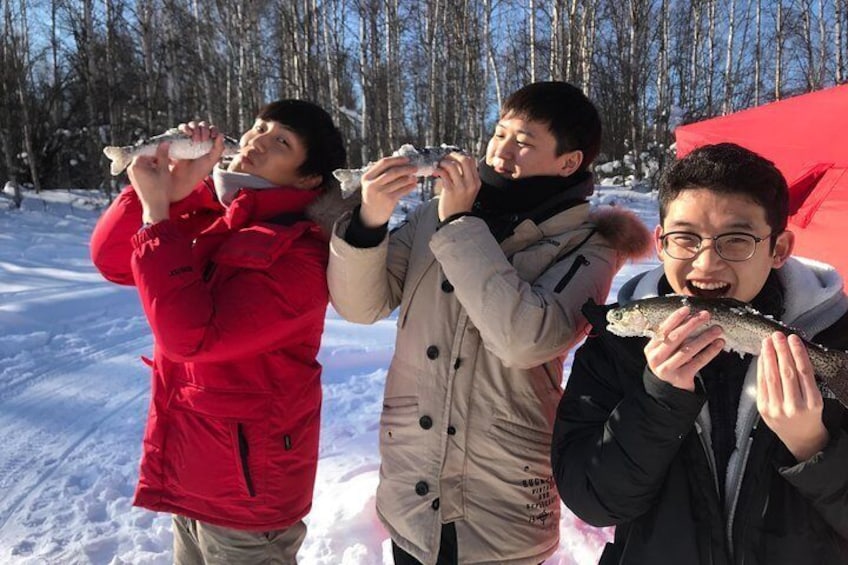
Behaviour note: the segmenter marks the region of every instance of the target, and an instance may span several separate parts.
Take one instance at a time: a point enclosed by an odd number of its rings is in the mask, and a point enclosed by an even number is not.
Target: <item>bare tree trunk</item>
[[[583,34],[580,44],[580,54],[579,59],[581,67],[580,77],[582,90],[586,93],[590,92],[593,78],[592,73],[594,52],[596,39],[597,21],[597,0],[585,0],[582,21]]]
[[[433,145],[440,133],[439,115],[439,104],[437,100],[437,89],[440,89],[438,62],[438,52],[441,48],[437,41],[438,35],[436,28],[443,11],[442,3],[438,0],[430,4],[431,13],[426,25],[427,43],[429,50],[429,60],[428,79],[429,89],[427,107],[430,118],[425,139],[427,145]]]
[[[325,70],[329,85],[329,95],[330,99],[327,105],[335,124],[339,124],[341,119],[340,104],[340,71],[337,67],[339,59],[339,42],[341,38],[334,31],[336,27],[335,24],[332,31],[328,19],[328,15],[329,9],[321,10],[323,20],[322,25],[325,48],[324,52],[325,56]],[[336,14],[334,11],[334,24],[336,23]]]
[[[844,75],[843,31],[843,19],[844,15],[843,8],[843,0],[835,0],[835,52],[836,56],[835,71],[835,82],[838,84],[842,83]]]
[[[701,36],[702,8],[700,0],[693,0],[691,7],[692,11],[693,39],[691,46],[691,61],[690,74],[691,80],[689,93],[691,93],[690,100],[690,104],[694,104],[697,99],[698,90],[700,85],[700,75],[701,71],[700,64],[700,50],[702,38]]]
[[[762,35],[761,19],[762,13],[762,0],[757,0],[756,5],[756,35],[755,44],[754,67],[754,105],[758,107],[760,103],[761,75],[761,70],[762,48],[761,49]]]
[[[25,0],[20,0],[21,23],[20,34],[20,41],[17,40],[14,31],[10,34],[12,41],[12,56],[16,63],[16,88],[20,104],[23,135],[25,149],[32,182],[36,193],[41,192],[41,181],[39,173],[38,156],[34,149],[32,126],[29,107],[30,99],[27,86],[30,82],[29,77],[31,67],[30,60],[30,50],[28,20]],[[7,22],[8,26],[12,22]]]
[[[499,67],[496,62],[494,47],[492,43],[492,28],[491,24],[492,8],[492,0],[484,0],[485,22],[485,43],[486,54],[488,62],[487,68],[491,69],[493,77],[492,80],[494,84],[496,97],[496,101],[498,109],[502,108],[503,98],[501,86],[501,80],[499,74]]]
[[[826,20],[824,0],[819,0],[819,40],[820,48],[819,65],[817,73],[817,80],[818,88],[820,88],[824,85],[828,60],[827,39],[827,31],[825,27]]]
[[[735,0],[730,0],[730,6],[728,18],[727,40],[724,79],[724,97],[722,113],[726,115],[733,111],[733,48],[735,25],[735,16],[736,4]]]
[[[775,23],[776,28],[775,39],[775,68],[774,91],[774,96],[775,100],[780,100],[782,91],[782,65],[784,41],[784,34],[783,9],[782,2],[778,2]]]
[[[561,13],[562,7],[561,0],[555,0],[552,6],[550,30],[550,53],[548,74],[551,80],[557,80],[561,79],[561,64],[560,62],[562,45],[561,30]]]
[[[714,115],[714,98],[715,60],[716,38],[716,4],[717,0],[708,0],[707,4],[708,8],[708,51],[707,74],[707,83],[706,87],[707,91],[707,111],[710,116]]]
[[[658,54],[656,86],[657,94],[657,104],[655,121],[657,125],[656,137],[658,142],[664,146],[667,142],[669,117],[669,86],[668,82],[669,70],[668,54],[669,36],[669,0],[662,0],[660,19],[660,41]]]
[[[208,42],[204,40],[204,34],[201,28],[201,17],[200,8],[198,0],[192,0],[192,6],[194,21],[194,29],[197,53],[200,66],[199,71],[201,79],[201,86],[203,90],[202,98],[204,102],[203,114],[209,123],[214,123],[214,119],[212,101],[212,92],[209,77],[209,71],[206,53],[206,47]],[[205,21],[207,17],[202,18]],[[211,34],[211,31],[206,32]]]
[[[535,32],[536,25],[535,21],[536,17],[536,9],[535,0],[529,0],[529,26],[530,70],[530,82],[536,82],[536,60],[537,56]]]
[[[367,41],[366,34],[367,24],[365,16],[364,0],[360,0],[359,54],[359,71],[362,91],[361,104],[360,137],[362,141],[361,152],[361,162],[364,164],[368,162],[369,133],[368,128],[368,98],[367,93],[371,86],[368,71],[367,48]]]
[[[577,58],[582,56],[582,52],[578,52],[578,42],[581,48],[585,45],[586,37],[588,30],[584,27],[578,28],[577,21],[577,12],[579,0],[571,0],[569,8],[568,29],[568,42],[565,50],[566,64],[566,69],[565,78],[569,81],[575,81],[577,72]],[[583,37],[577,36],[581,28],[583,31]],[[585,8],[581,17],[585,19],[586,13]]]

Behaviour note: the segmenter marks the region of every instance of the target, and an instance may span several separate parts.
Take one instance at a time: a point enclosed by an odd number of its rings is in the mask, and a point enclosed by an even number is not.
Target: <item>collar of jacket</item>
[[[513,228],[511,234],[499,243],[501,247],[507,257],[546,237],[559,236],[567,232],[574,232],[573,239],[579,239],[585,237],[585,233],[575,231],[588,222],[591,208],[589,202],[580,202],[553,215],[541,223],[537,223],[531,218],[524,219]]]
[[[283,214],[298,213],[303,213],[309,205],[321,195],[322,190],[305,190],[288,187],[277,187],[263,190],[240,190],[227,208],[223,219],[229,229],[235,230],[256,222],[267,221]]]

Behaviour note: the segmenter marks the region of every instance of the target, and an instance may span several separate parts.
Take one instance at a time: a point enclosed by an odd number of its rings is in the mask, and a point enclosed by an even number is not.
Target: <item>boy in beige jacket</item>
[[[385,157],[363,175],[362,206],[340,219],[334,228],[328,277],[332,303],[341,315],[352,322],[373,323],[400,307],[395,353],[387,375],[380,429],[381,466],[376,508],[392,539],[395,564],[451,564],[460,563],[537,564],[552,554],[558,545],[560,508],[550,468],[551,431],[562,390],[562,363],[569,349],[582,337],[586,323],[579,309],[589,298],[604,303],[613,277],[626,259],[645,252],[651,239],[645,227],[632,215],[615,208],[603,214],[591,213],[587,198],[595,188],[589,166],[599,151],[601,124],[595,107],[578,88],[560,81],[528,84],[507,98],[483,160],[455,153],[444,159],[436,173],[442,186],[441,195],[413,211],[406,222],[389,234],[386,226],[399,199],[417,185],[406,157]]]

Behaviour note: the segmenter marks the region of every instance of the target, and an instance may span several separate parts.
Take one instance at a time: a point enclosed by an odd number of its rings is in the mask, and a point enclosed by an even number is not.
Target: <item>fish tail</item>
[[[123,147],[108,146],[103,149],[105,156],[111,160],[110,173],[114,176],[120,174],[130,164],[132,157]]]
[[[332,172],[335,178],[340,181],[340,185],[343,197],[346,198],[352,195],[361,185],[361,178],[362,174],[360,170],[342,169],[337,169]]]

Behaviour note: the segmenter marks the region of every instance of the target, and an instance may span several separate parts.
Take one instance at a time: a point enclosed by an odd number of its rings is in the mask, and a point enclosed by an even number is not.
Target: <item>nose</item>
[[[507,160],[511,157],[513,145],[511,138],[507,138],[501,139],[496,139],[494,146],[493,156],[498,158],[502,160]]]
[[[692,262],[693,267],[703,272],[708,272],[717,268],[724,260],[718,255],[714,240],[703,240],[701,246],[701,247]]]

